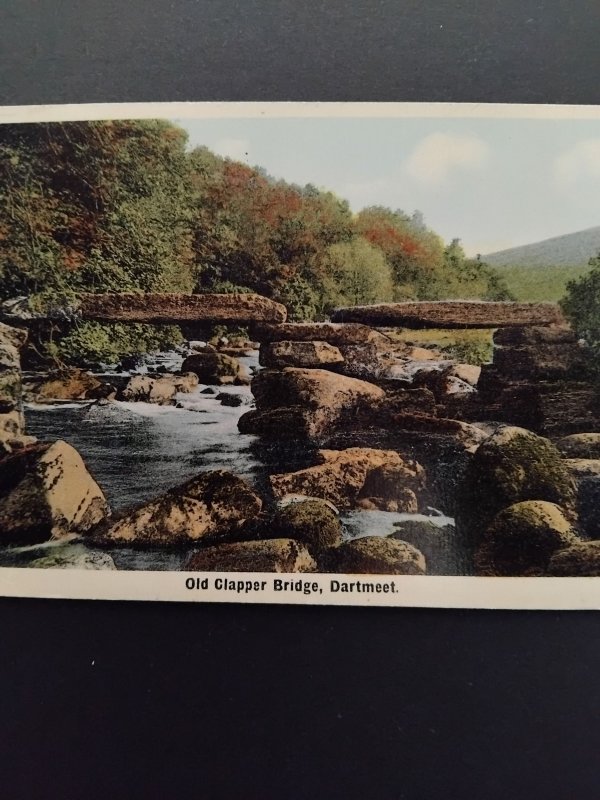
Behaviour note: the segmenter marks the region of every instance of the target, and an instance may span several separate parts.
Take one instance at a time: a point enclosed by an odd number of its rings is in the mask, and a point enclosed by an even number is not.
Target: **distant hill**
[[[557,301],[564,296],[567,282],[578,278],[587,272],[589,259],[600,253],[600,226],[548,239],[542,241],[489,254],[482,256],[482,260],[498,269],[515,298],[520,301]]]
[[[521,266],[534,267],[557,266],[581,266],[586,265],[590,258],[598,254],[600,250],[600,225],[585,230],[547,239],[542,241],[518,247],[511,248],[482,256],[482,260],[496,267],[508,267]]]

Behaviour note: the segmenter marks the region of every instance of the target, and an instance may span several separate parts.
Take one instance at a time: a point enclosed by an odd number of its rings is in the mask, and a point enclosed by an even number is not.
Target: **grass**
[[[498,271],[517,300],[522,301],[540,302],[545,301],[556,302],[564,296],[568,281],[578,278],[588,272],[590,268],[587,264],[575,266],[514,266],[498,268]]]
[[[442,329],[404,330],[390,329],[384,332],[393,340],[416,346],[437,349],[442,351],[450,357],[462,362],[477,365],[490,362],[492,358],[492,341],[493,329]]]

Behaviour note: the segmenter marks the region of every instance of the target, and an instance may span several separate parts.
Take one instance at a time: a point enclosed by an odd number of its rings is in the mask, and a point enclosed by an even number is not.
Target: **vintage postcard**
[[[43,597],[514,608],[600,608],[600,107],[427,104],[181,103],[0,108],[0,595]]]

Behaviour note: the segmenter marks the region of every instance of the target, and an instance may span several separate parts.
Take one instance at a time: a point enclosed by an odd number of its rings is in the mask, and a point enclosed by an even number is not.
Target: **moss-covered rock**
[[[305,544],[311,553],[317,553],[331,547],[339,545],[342,540],[342,527],[340,521],[327,502],[316,499],[289,504],[277,511],[271,523],[271,529],[277,536],[296,540]]]
[[[575,519],[576,497],[574,482],[557,449],[550,441],[525,429],[511,426],[502,426],[486,439],[474,453],[458,493],[456,514],[457,526],[467,541],[478,542],[494,517],[503,509],[521,501],[532,500],[546,501],[561,506],[567,516]]]
[[[499,513],[488,528],[475,554],[475,566],[477,574],[492,576],[509,576],[540,575],[544,573],[553,554],[557,551],[570,547],[580,541],[570,521],[566,516],[564,510],[555,504],[543,501],[524,501],[510,506]]]
[[[316,564],[306,548],[300,543],[290,539],[279,538],[268,540],[228,543],[202,549],[191,556],[184,566],[184,570],[197,571],[242,572],[273,572],[277,573],[312,572],[316,571]]]
[[[371,536],[351,540],[327,551],[320,563],[322,571],[349,574],[379,574],[420,575],[426,573],[426,563],[423,554],[413,546],[405,542],[376,536]]]
[[[548,565],[547,574],[553,576],[565,576],[600,577],[600,540],[577,543],[570,547],[554,553]]]
[[[435,575],[452,575],[463,574],[467,571],[467,567],[463,562],[463,549],[457,541],[456,528],[452,525],[439,526],[430,521],[417,519],[399,522],[394,525],[396,529],[388,538],[405,542],[417,548],[424,556],[426,561],[428,574]]]

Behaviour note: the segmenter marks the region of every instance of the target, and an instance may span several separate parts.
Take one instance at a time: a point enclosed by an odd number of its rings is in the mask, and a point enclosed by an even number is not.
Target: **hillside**
[[[498,269],[515,298],[520,301],[558,301],[564,294],[568,282],[581,276],[588,270],[588,260],[600,252],[600,225],[585,230],[547,239],[542,241],[489,254],[482,257],[485,262]]]
[[[536,267],[557,266],[579,266],[586,265],[590,258],[598,254],[600,250],[600,225],[585,230],[551,238],[527,245],[511,248],[482,256],[485,262],[495,267],[518,266]]]

